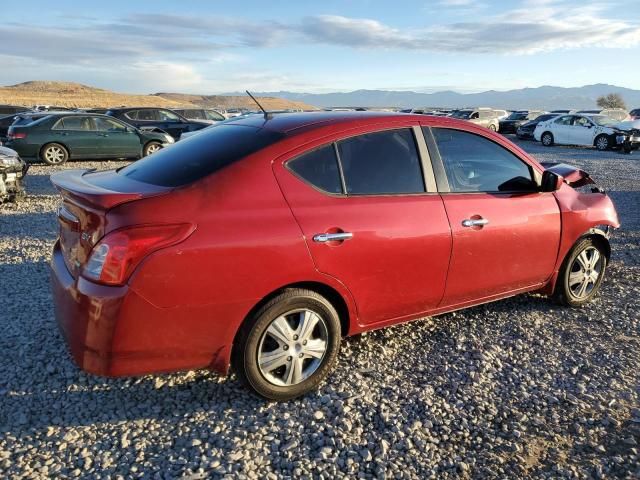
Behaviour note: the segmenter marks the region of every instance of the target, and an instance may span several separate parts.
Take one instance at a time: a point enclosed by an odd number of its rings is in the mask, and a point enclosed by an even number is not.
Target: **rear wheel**
[[[64,164],[68,160],[69,156],[67,149],[63,146],[59,144],[55,143],[50,143],[43,147],[40,154],[40,158],[46,163],[50,165],[57,165]]]
[[[147,143],[144,148],[143,155],[145,157],[154,153],[162,149],[162,145],[158,142],[152,141],[148,143]]]
[[[554,142],[554,138],[552,134],[549,132],[544,132],[541,137],[541,141],[542,145],[547,146],[552,146]]]
[[[597,137],[596,138],[594,143],[597,149],[601,151],[604,151],[609,149],[610,145],[609,137],[606,135],[602,134]]]
[[[577,243],[566,258],[560,271],[554,294],[561,304],[577,307],[589,302],[596,296],[604,277],[607,262],[606,253],[601,244],[590,238],[586,238]]]
[[[340,349],[341,329],[338,315],[332,304],[325,298],[313,291],[302,289],[289,289],[268,302],[249,318],[239,333],[233,349],[233,366],[240,380],[256,393],[271,400],[287,400],[297,397],[315,389],[328,375],[336,361]]]
[[[497,131],[497,127],[493,124],[491,124],[488,126],[489,130],[490,130],[494,132]]]

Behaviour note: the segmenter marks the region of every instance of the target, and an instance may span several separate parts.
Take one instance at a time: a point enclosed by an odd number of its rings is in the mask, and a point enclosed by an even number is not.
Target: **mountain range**
[[[300,93],[288,91],[270,92],[251,92],[255,95],[266,97],[278,97],[320,107],[401,107],[405,108],[440,107],[445,108],[476,107],[481,106],[510,109],[537,109],[550,110],[563,108],[572,109],[589,109],[597,107],[596,101],[599,96],[611,93],[619,93],[625,101],[628,109],[640,108],[640,91],[608,84],[595,84],[571,88],[548,86],[501,91],[491,90],[478,93],[460,93],[453,91],[443,91],[432,93],[424,93],[412,91],[382,90],[358,90],[350,92],[318,93]],[[242,95],[239,93],[230,93],[229,95]]]

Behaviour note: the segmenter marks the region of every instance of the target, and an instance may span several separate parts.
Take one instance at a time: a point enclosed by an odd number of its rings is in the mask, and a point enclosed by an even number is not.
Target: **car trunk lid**
[[[73,169],[51,175],[51,181],[61,194],[62,201],[57,211],[60,247],[67,267],[75,278],[88,259],[93,247],[109,230],[106,212],[118,205],[165,193],[172,189],[143,183],[118,175],[116,171],[101,171]]]

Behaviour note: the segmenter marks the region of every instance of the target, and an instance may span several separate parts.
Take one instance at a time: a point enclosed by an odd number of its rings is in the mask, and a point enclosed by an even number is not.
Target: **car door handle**
[[[323,243],[331,241],[342,241],[351,239],[353,237],[353,233],[345,232],[338,233],[327,233],[317,234],[313,236],[313,242]]]
[[[488,224],[489,220],[483,218],[479,218],[477,219],[466,219],[462,221],[462,226],[465,227],[483,226]]]

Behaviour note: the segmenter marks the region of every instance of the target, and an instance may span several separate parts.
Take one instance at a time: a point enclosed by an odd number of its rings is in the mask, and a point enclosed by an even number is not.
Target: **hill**
[[[254,110],[258,107],[249,96],[238,94],[237,96],[217,95],[200,95],[173,93],[155,93],[157,97],[184,104],[193,104],[205,107],[226,109],[229,108],[246,108]],[[303,110],[316,109],[302,101],[290,99],[278,98],[278,96],[270,95],[268,96],[260,96],[258,99],[266,110],[302,109]]]
[[[15,85],[0,87],[0,104],[31,106],[38,104],[80,108],[122,106],[147,106],[171,108],[197,106],[217,108],[245,107],[256,108],[255,104],[245,95],[240,95],[236,97],[224,96],[191,95],[174,93],[152,94],[148,95],[140,94],[124,94],[72,82],[46,81],[29,81]],[[299,108],[310,109],[314,108],[299,101],[271,97],[258,100],[268,109],[278,109]]]
[[[513,109],[540,109],[549,110],[563,108],[572,108],[579,109],[596,108],[596,97],[609,93],[619,93],[625,101],[629,109],[640,108],[640,91],[606,84],[597,84],[570,88],[547,86],[501,91],[492,90],[478,93],[464,94],[452,91],[444,91],[432,93],[424,93],[411,91],[365,90],[317,94],[284,91],[276,92],[256,92],[261,96],[274,96],[307,103],[323,107],[340,106],[383,107],[448,107],[453,108],[479,106]]]

